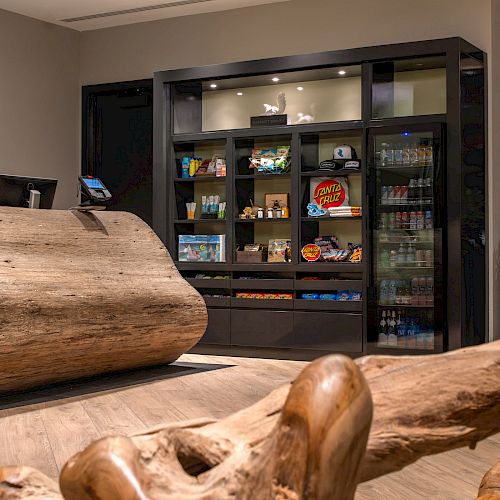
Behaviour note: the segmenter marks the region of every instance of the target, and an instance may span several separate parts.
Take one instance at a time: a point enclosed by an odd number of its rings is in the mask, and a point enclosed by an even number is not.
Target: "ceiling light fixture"
[[[239,96],[243,96],[243,93],[241,92],[237,92],[238,97]]]
[[[346,71],[344,70],[340,70],[338,73],[339,75],[344,76],[346,73]]]
[[[278,82],[281,80],[277,77],[273,77],[272,80],[274,82]]]
[[[213,89],[217,88],[217,84],[213,83],[211,85],[210,83],[210,87]]]
[[[298,91],[302,91],[305,89],[301,86],[300,86],[298,87],[297,88]]]

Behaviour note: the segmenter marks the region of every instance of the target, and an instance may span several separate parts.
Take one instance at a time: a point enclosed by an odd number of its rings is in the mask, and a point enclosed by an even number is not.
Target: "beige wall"
[[[154,71],[160,70],[286,55],[444,37],[461,36],[489,52],[491,39],[490,0],[298,0],[288,2],[208,14],[177,18],[82,33],[81,60],[82,83],[88,84],[150,77]]]
[[[79,36],[78,32],[1,10],[0,12],[0,173],[57,178],[59,182],[55,202],[55,208],[67,208],[76,204],[76,182],[79,169],[78,133],[79,127]]]

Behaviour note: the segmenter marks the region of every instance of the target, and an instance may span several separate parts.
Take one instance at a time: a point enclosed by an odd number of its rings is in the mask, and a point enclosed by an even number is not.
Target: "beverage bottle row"
[[[396,267],[433,267],[433,251],[429,249],[425,250],[420,249],[416,250],[412,243],[407,243],[401,242],[398,250],[393,249],[389,251],[386,249],[381,252],[380,259],[380,264],[383,268]]]
[[[431,318],[420,317],[410,314],[406,314],[405,311],[399,311],[397,315],[395,310],[382,310],[378,330],[378,345],[387,345],[396,347],[415,348],[421,348],[423,347],[432,348],[434,339],[433,330],[433,324]]]
[[[383,213],[379,214],[379,229],[393,230],[397,229],[414,230],[433,229],[433,215],[432,211],[405,211],[397,212]]]
[[[433,149],[431,140],[421,140],[420,142],[408,143],[389,143],[385,142],[381,144],[381,148],[379,154],[379,158],[380,166],[385,167],[408,166],[419,166],[424,167],[433,165]]]
[[[379,305],[401,305],[424,306],[432,306],[434,302],[434,281],[432,276],[427,277],[413,278],[410,280],[381,280],[379,287]]]
[[[410,179],[408,186],[381,186],[380,204],[385,205],[412,204],[417,204],[423,200],[428,201],[432,200],[433,196],[433,183],[432,178],[428,177],[429,178],[414,178]]]

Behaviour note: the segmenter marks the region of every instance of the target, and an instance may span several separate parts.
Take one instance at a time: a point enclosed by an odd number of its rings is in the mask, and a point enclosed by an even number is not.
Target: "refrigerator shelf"
[[[426,309],[430,309],[434,308],[434,304],[425,305],[421,305],[395,304],[380,304],[380,303],[376,305],[380,308],[386,309],[395,308],[411,308]]]
[[[379,164],[375,164],[376,169],[382,171],[402,171],[400,170],[407,171],[421,170],[428,169],[432,169],[434,165],[430,164],[425,165],[421,164],[401,165],[400,164],[392,166],[380,166]]]

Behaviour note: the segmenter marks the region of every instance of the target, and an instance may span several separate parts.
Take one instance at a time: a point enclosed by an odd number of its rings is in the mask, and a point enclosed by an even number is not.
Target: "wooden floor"
[[[36,467],[55,479],[67,459],[94,439],[110,434],[125,434],[172,421],[202,417],[223,417],[255,402],[278,386],[294,378],[305,364],[301,362],[192,355],[184,355],[174,367],[166,367],[98,380],[44,390],[23,397],[22,406],[20,398],[1,399],[0,416],[0,465],[23,464]],[[500,434],[479,444],[476,450],[461,449],[424,459],[400,472],[360,485],[355,499],[413,500],[426,499],[467,500],[474,499],[481,477],[492,464],[500,459]]]

